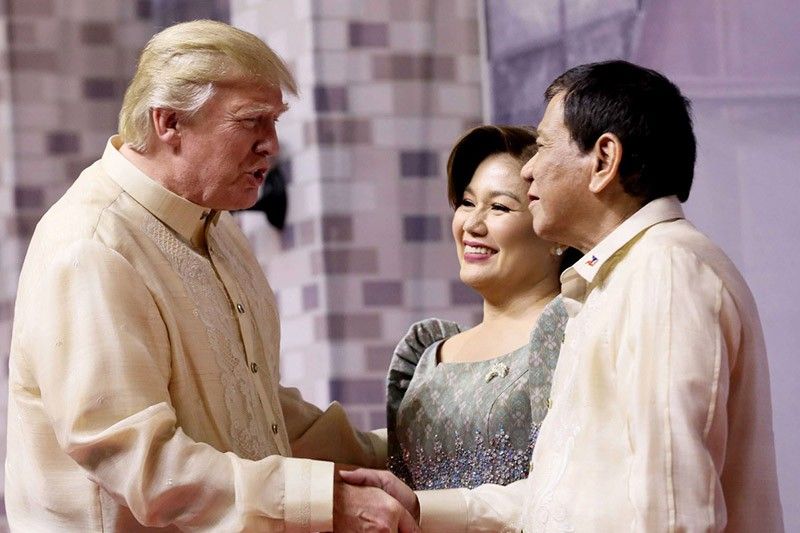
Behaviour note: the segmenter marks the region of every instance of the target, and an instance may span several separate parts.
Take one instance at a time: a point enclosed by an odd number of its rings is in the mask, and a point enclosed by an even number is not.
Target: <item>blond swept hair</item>
[[[151,38],[141,53],[136,72],[126,91],[119,117],[119,132],[124,142],[137,151],[145,152],[153,132],[151,108],[168,108],[190,115],[196,113],[214,94],[215,84],[243,81],[279,87],[293,94],[297,94],[296,82],[283,60],[259,38],[252,34],[221,22],[206,20],[197,20],[168,27]]]

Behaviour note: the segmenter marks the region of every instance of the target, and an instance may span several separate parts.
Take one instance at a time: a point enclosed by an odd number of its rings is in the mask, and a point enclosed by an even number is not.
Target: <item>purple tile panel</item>
[[[46,144],[48,153],[55,155],[63,154],[76,153],[80,151],[81,144],[80,141],[80,137],[76,132],[62,131],[55,131],[47,134],[46,137]]]
[[[13,299],[9,300],[0,302],[0,321],[4,321],[11,320],[13,316],[14,304],[14,300]]]
[[[41,50],[10,50],[10,63],[12,70],[48,72],[56,71],[58,66],[58,61],[56,55],[53,51]]]
[[[8,4],[7,8],[9,13],[14,17],[25,16],[46,17],[54,15],[54,0],[8,0]]]
[[[282,172],[286,185],[291,184],[293,179],[293,170],[292,161],[289,159],[282,159],[279,163],[281,172]]]
[[[311,219],[300,222],[296,224],[296,236],[297,240],[296,242],[297,246],[307,246],[312,244],[315,242],[316,232],[315,221]]]
[[[369,429],[378,429],[387,427],[386,413],[386,409],[376,409],[374,410],[370,410],[368,414],[369,424]]]
[[[111,44],[114,40],[114,29],[112,24],[100,22],[82,22],[79,31],[81,43],[88,45],[104,45]]]
[[[305,131],[306,142],[310,144],[347,144],[370,143],[372,140],[372,132],[370,120],[360,119],[343,119],[321,118],[314,122],[306,124]]]
[[[431,19],[433,14],[433,0],[391,0],[389,3],[391,20],[395,21],[408,20],[421,20],[425,21]]]
[[[10,21],[8,24],[8,41],[12,46],[16,47],[20,45],[27,45],[36,43],[37,39],[36,32],[36,27],[34,23],[19,21]]]
[[[18,212],[16,218],[17,235],[25,237],[29,237],[32,235],[36,225],[43,214],[37,210],[35,213],[25,212]]]
[[[404,240],[407,242],[417,242],[442,241],[442,229],[440,217],[432,215],[409,215],[403,217],[403,228]]]
[[[378,272],[378,257],[377,250],[369,248],[363,249],[325,250],[316,253],[312,256],[313,274],[373,274]]]
[[[388,372],[388,368],[396,345],[374,345],[365,347],[366,365],[368,371],[379,371]]]
[[[322,224],[323,242],[350,242],[353,238],[353,217],[346,215],[328,215],[322,217]]]
[[[450,297],[450,303],[453,305],[468,305],[481,304],[483,300],[479,294],[459,280],[452,280],[449,287]]]
[[[453,57],[443,56],[398,54],[392,55],[376,55],[373,59],[373,77],[377,80],[427,80],[454,81],[456,76],[456,65]]]
[[[94,159],[81,159],[73,160],[70,157],[70,160],[65,162],[66,182],[71,183],[88,167],[96,160]]]
[[[317,284],[311,284],[302,286],[302,305],[303,311],[309,311],[317,309],[319,306],[319,290]]]
[[[349,314],[331,313],[324,316],[315,317],[315,336],[317,340],[343,340],[366,339],[381,339],[382,333],[381,316],[376,313],[355,313]]]
[[[438,177],[439,169],[439,158],[438,153],[434,151],[423,150],[421,151],[404,151],[400,153],[401,177]]]
[[[376,23],[350,22],[348,30],[350,47],[354,48],[367,47],[386,47],[388,44],[388,25],[385,23]]]
[[[296,244],[295,231],[295,226],[292,224],[286,224],[280,234],[280,241],[282,250],[290,250],[294,248]]]
[[[365,281],[362,285],[364,305],[368,307],[375,306],[403,306],[403,283],[400,281]]]
[[[140,19],[145,19],[143,20],[151,19],[153,15],[152,8],[152,0],[137,0],[136,7],[136,16]]]
[[[337,400],[346,404],[384,403],[385,399],[385,383],[383,379],[347,379],[341,378],[339,379],[332,379],[330,383],[330,396],[332,400]]]
[[[318,86],[314,88],[314,94],[315,110],[319,112],[345,112],[349,109],[347,103],[348,99],[346,87],[340,86]]]
[[[83,80],[83,94],[86,99],[93,100],[106,100],[110,99],[115,100],[119,97],[118,84],[113,78],[106,78],[96,77],[94,78],[88,78]]]
[[[40,187],[17,186],[14,190],[15,202],[15,206],[19,208],[39,208],[43,206],[44,200],[44,190]]]

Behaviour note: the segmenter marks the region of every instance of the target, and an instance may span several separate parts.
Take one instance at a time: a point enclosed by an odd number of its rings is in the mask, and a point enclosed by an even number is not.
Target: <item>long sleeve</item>
[[[505,486],[486,484],[471,490],[463,489],[453,489],[417,492],[420,504],[420,525],[424,533],[518,533],[518,527],[528,488],[528,479],[522,479]]]
[[[332,402],[325,411],[303,400],[298,390],[294,388],[280,388],[280,399],[290,441],[293,455],[299,457],[331,461],[373,468],[385,468],[387,459],[387,445],[385,433],[380,431],[366,432],[357,431],[350,422],[342,406],[337,402]]]
[[[629,466],[628,494],[634,506],[635,531],[717,531],[725,528],[726,510],[720,477],[725,459],[728,419],[726,407],[732,354],[737,352],[741,327],[735,307],[720,278],[692,253],[676,247],[653,250],[632,280],[629,292],[629,310],[617,344],[621,347],[617,355],[616,368],[619,381],[618,390],[629,430],[632,456]]]
[[[181,341],[170,337],[160,310],[138,273],[119,253],[91,240],[79,240],[56,252],[46,268],[38,269],[38,284],[27,283],[28,293],[22,294],[28,314],[20,319],[16,345],[40,391],[42,406],[60,448],[82,467],[87,477],[112,498],[128,508],[139,523],[149,526],[173,525],[185,530],[252,531],[260,530],[303,531],[330,530],[332,513],[332,464],[273,455],[255,462],[190,439],[178,425],[170,394],[170,347]],[[42,441],[30,434],[30,446],[36,447]],[[28,398],[22,390],[14,401]],[[58,475],[52,475],[52,483],[59,483]],[[35,313],[31,308],[34,301],[38,306]],[[17,433],[28,435],[23,428]]]

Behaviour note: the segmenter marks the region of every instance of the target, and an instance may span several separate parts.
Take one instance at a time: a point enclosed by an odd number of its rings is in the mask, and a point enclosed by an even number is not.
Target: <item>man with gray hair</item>
[[[282,531],[359,530],[369,526],[415,532],[414,519],[393,499],[379,490],[335,483],[333,462],[291,458],[296,455],[370,466],[384,465],[386,444],[380,436],[353,431],[338,403],[324,412],[303,401],[297,391],[279,386],[279,323],[274,296],[246,240],[228,212],[254,205],[259,189],[279,148],[274,122],[286,108],[282,91],[296,93],[295,82],[281,59],[256,36],[219,22],[197,21],[172,26],[153,37],[144,50],[120,112],[120,135],[110,138],[102,158],[87,168],[37,225],[20,276],[10,358],[6,506],[10,527],[17,531],[134,531],[147,530]]]

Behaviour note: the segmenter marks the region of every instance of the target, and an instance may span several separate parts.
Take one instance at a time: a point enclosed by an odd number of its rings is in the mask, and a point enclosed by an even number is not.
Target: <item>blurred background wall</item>
[[[798,311],[800,292],[792,275],[800,260],[798,194],[793,173],[800,165],[800,7],[796,0],[719,0],[662,2],[641,0],[84,0],[0,0],[0,355],[7,359],[18,270],[35,223],[85,166],[98,157],[108,136],[114,133],[122,92],[134,69],[138,51],[155,31],[174,22],[202,17],[229,21],[264,38],[292,67],[302,92],[278,125],[290,201],[286,227],[279,233],[256,211],[237,216],[277,294],[282,316],[282,368],[284,384],[299,386],[309,400],[321,405],[338,398],[359,427],[384,426],[384,377],[393,347],[413,321],[433,315],[470,325],[480,319],[479,299],[458,281],[445,188],[445,159],[459,134],[479,121],[536,124],[542,113],[542,90],[562,70],[584,62],[620,56],[665,72],[693,100],[699,155],[695,186],[685,209],[696,224],[722,245],[750,282],[761,312],[769,351],[779,472],[787,531],[800,531],[800,427],[793,412],[800,378]],[[0,453],[5,450],[6,371],[0,379]]]

